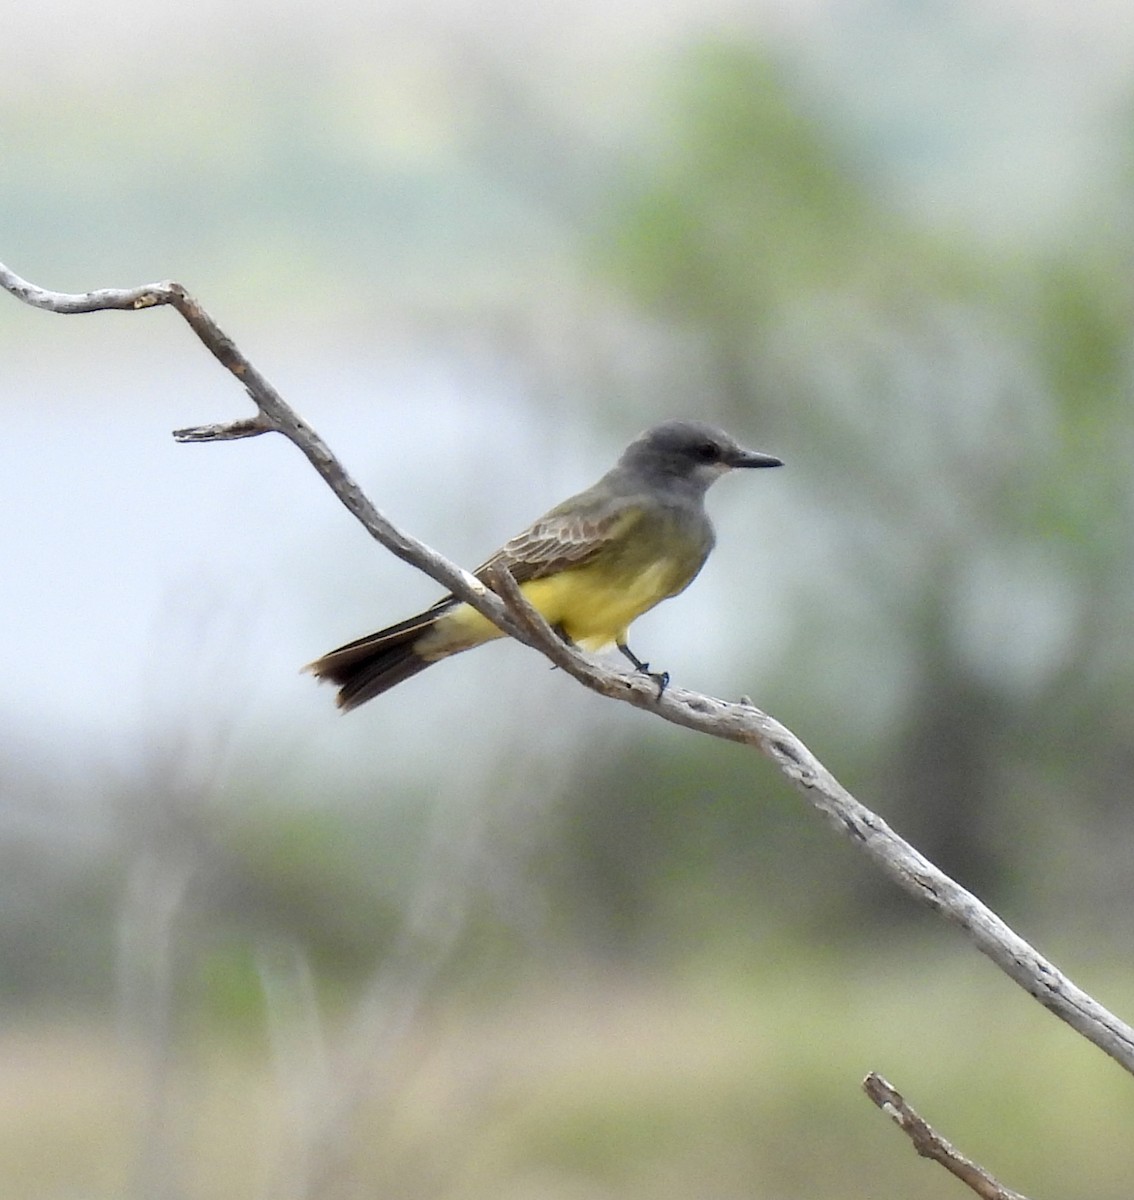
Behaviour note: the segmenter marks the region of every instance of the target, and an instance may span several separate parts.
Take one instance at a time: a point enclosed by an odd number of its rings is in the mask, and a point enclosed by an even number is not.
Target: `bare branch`
[[[935,1161],[964,1183],[983,1200],[1028,1200],[1022,1194],[1002,1186],[984,1169],[961,1154],[926,1122],[884,1078],[871,1071],[863,1081],[863,1089],[873,1102],[884,1112],[909,1136],[918,1155]]]
[[[500,595],[423,543],[397,529],[371,503],[317,434],[291,409],[179,283],[161,283],[128,290],[104,290],[75,296],[48,292],[22,280],[0,264],[0,285],[25,302],[54,312],[69,313],[172,305],[178,310],[217,359],[237,377],[259,410],[257,418],[178,432],[182,441],[225,440],[270,430],[283,434],[301,450],[341,501],[379,543],[465,601],[514,638],[532,646],[593,691],[647,710],[677,725],[756,748],[770,759],[807,800],[902,889],[962,929],[975,946],[1044,1006],[1134,1075],[1134,1030],[1080,989],[989,909],[897,835],[884,821],[857,801],[787,728],[749,703],[732,703],[670,685],[660,697],[652,679],[609,670],[559,640],[510,579],[499,574],[490,581]]]
[[[174,431],[175,440],[190,443],[233,439],[277,431],[298,447],[340,500],[376,540],[397,557],[423,571],[518,640],[526,640],[499,599],[476,578],[414,538],[399,531],[373,505],[316,432],[302,420],[180,283],[163,282],[130,289],[104,289],[78,294],[52,292],[25,281],[0,262],[0,287],[34,307],[65,314],[174,306],[208,350],[238,380],[259,411],[257,416],[223,424],[195,427]]]
[[[179,442],[186,444],[198,442],[234,440],[254,436],[271,431],[272,427],[259,416],[225,423],[187,428],[173,431],[173,437]]]

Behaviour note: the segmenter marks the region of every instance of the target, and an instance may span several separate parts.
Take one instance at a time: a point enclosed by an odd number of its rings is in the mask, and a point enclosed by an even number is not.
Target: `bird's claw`
[[[619,650],[631,663],[637,672],[655,681],[658,685],[658,691],[656,699],[660,699],[670,681],[669,672],[651,672],[649,668],[650,664],[637,658],[625,643],[616,643]]]
[[[657,683],[658,687],[656,699],[660,700],[670,682],[670,675],[668,671],[652,672],[648,670],[648,662],[641,667],[641,672],[653,681]]]

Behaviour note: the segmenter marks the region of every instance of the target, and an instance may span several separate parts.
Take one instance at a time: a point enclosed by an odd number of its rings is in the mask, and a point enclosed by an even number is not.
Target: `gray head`
[[[727,433],[705,422],[677,419],[656,425],[645,431],[627,447],[619,461],[619,467],[645,476],[653,482],[680,481],[703,493],[715,480],[732,469],[782,466],[781,459],[743,448]]]

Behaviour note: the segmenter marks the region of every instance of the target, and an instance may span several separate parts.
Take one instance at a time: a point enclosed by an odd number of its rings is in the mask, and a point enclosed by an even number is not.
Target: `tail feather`
[[[325,655],[304,668],[321,680],[328,680],[339,686],[336,702],[343,711],[349,711],[423,670],[435,660],[422,658],[413,647],[436,619],[437,613],[428,613],[347,644]]]

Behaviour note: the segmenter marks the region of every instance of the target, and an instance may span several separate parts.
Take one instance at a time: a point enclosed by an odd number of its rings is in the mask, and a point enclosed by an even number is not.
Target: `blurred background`
[[[1124,4],[775,0],[521,6],[455,0],[171,6],[51,0],[7,12],[0,57],[0,259],[39,285],[68,292],[178,278],[325,438],[389,517],[468,567],[553,502],[595,480],[641,427],[674,414],[711,418],[787,467],[724,481],[710,496],[720,548],[692,590],[637,623],[633,646],[684,686],[757,703],[791,726],[850,788],[1120,1015],[1134,1016],[1134,578],[1131,380],[1134,25]],[[502,643],[442,665],[344,719],[299,665],[435,599],[437,588],[374,545],[282,439],[177,447],[170,429],[247,414],[247,400],[171,311],[55,317],[0,296],[3,614],[0,734],[0,1190],[9,1198],[731,1198],[955,1197],[960,1186],[918,1158],[857,1090],[866,1070],[880,1069],[960,1147],[1024,1193],[1126,1200],[1134,1167],[1134,1085],[835,837],[760,757],[599,700],[520,646]]]

